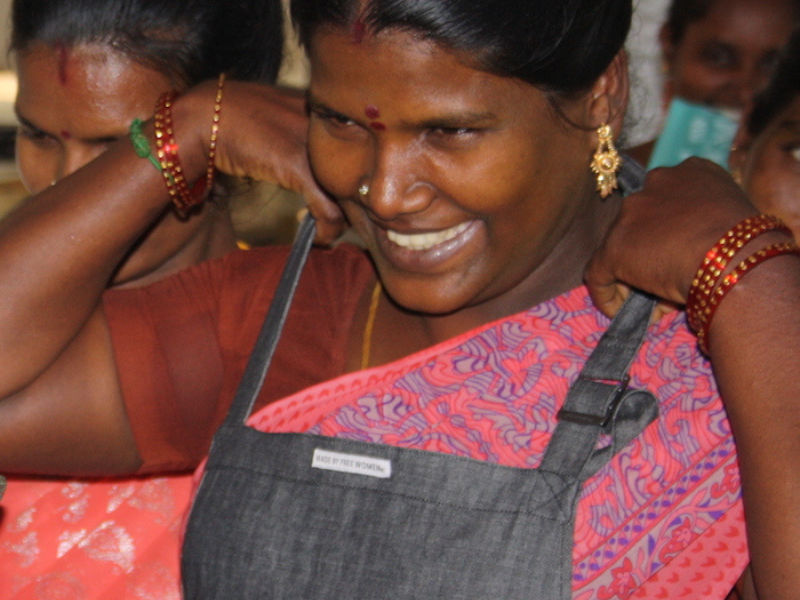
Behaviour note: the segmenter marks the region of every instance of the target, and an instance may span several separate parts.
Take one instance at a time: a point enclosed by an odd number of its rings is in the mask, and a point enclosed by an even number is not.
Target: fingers
[[[347,224],[342,212],[336,204],[325,196],[309,201],[309,206],[300,210],[297,215],[298,222],[302,221],[310,210],[316,221],[316,226],[315,243],[319,245],[331,245],[343,234],[347,226]]]
[[[616,314],[630,294],[631,288],[624,284],[618,282],[614,282],[606,285],[594,286],[587,284],[591,298],[597,309],[607,316],[612,317]]]
[[[680,309],[680,306],[674,303],[664,300],[662,300],[657,303],[651,318],[651,323],[655,323],[668,314],[676,311]]]

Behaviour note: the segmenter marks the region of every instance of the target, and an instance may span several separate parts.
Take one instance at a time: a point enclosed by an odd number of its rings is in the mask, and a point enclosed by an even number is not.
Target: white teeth
[[[469,221],[443,231],[415,234],[402,234],[392,230],[387,230],[387,236],[390,241],[402,247],[417,251],[426,250],[450,240],[454,238],[466,230],[469,226]]]

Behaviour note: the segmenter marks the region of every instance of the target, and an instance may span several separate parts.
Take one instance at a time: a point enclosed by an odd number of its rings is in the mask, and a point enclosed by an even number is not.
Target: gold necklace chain
[[[375,285],[372,292],[372,296],[362,342],[362,352],[361,369],[363,370],[368,368],[370,362],[371,346],[371,342],[377,311],[382,290],[380,280]]]

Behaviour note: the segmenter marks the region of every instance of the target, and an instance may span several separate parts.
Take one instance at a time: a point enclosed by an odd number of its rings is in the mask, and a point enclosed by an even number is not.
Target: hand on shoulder
[[[654,169],[648,173],[642,190],[626,198],[618,216],[586,269],[585,280],[596,306],[607,315],[615,314],[633,286],[663,299],[659,310],[667,312],[679,304],[685,304],[691,283],[705,255],[729,229],[744,218],[759,213],[724,169],[706,160],[691,157],[676,167]]]

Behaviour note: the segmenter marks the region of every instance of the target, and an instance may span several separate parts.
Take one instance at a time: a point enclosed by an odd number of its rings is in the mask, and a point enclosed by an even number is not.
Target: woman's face
[[[20,123],[16,141],[16,160],[22,182],[31,193],[38,193],[81,167],[106,150],[110,144],[127,136],[130,123],[137,118],[144,120],[149,119],[160,94],[174,87],[165,75],[132,61],[122,54],[104,45],[91,44],[68,47],[36,43],[16,57],[19,85],[15,108]],[[114,279],[114,284],[127,283],[150,275],[168,263],[181,262],[177,256],[199,232],[205,220],[195,218],[184,220],[169,212],[153,228],[121,266]]]
[[[792,229],[796,238],[800,239],[800,96],[797,96],[789,106],[772,120],[760,135],[735,151],[731,162],[738,165],[741,171],[743,185],[754,204],[764,213],[776,215],[785,221]]]
[[[743,110],[754,95],[766,86],[779,51],[789,38],[796,18],[789,0],[718,0],[712,4],[704,18],[689,24],[682,39],[674,47],[669,38],[669,31],[662,31],[662,43],[668,74],[666,90],[669,97],[678,96],[689,101],[708,105]]]
[[[99,45],[80,46],[72,48],[35,43],[32,48],[17,57],[19,89],[15,107],[19,122],[16,149],[17,163],[22,181],[30,193],[37,193],[81,167],[104,151],[110,143],[126,136],[132,119],[148,119],[160,94],[171,87],[167,78],[161,74],[131,61],[121,54]]]
[[[560,254],[579,214],[583,218],[588,201],[596,201],[589,166],[597,134],[569,126],[555,112],[540,90],[516,80],[495,76],[466,66],[452,53],[408,33],[389,30],[373,36],[326,29],[316,33],[310,48],[312,72],[309,96],[311,115],[309,143],[312,166],[323,187],[339,200],[349,220],[369,248],[388,293],[404,308],[431,314],[448,314],[461,308],[525,297],[536,286],[537,268],[559,253],[564,280],[583,265],[570,264],[571,249]],[[585,102],[577,102],[565,108],[573,122],[586,122]],[[358,192],[365,184],[369,189],[365,195]]]

